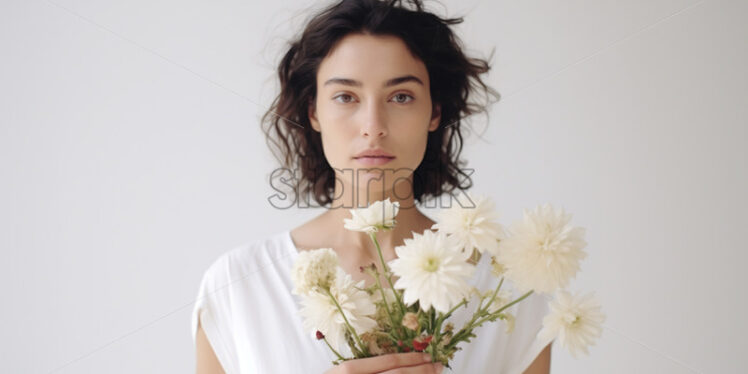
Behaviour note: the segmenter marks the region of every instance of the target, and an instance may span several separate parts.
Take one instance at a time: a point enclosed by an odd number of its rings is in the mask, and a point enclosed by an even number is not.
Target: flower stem
[[[519,298],[505,305],[495,312],[491,313],[487,313],[488,308],[490,307],[491,303],[488,304],[484,307],[478,309],[471,320],[456,334],[452,338],[445,348],[446,350],[450,349],[456,345],[461,341],[469,337],[472,332],[472,330],[480,326],[487,321],[491,319],[513,305],[528,297],[533,291],[529,291]],[[494,298],[496,293],[501,286],[501,281],[494,294]]]
[[[395,322],[394,317],[393,317],[389,307],[389,303],[386,298],[381,282],[379,278],[379,273],[375,271],[375,276],[378,288],[379,288],[385,308],[387,314],[391,322],[393,330],[397,332],[399,329]]]
[[[490,313],[486,316],[483,316],[475,322],[470,325],[470,330],[480,326],[485,322],[489,320],[493,317],[499,314],[503,311],[515,304],[521,301],[533,293],[532,289],[519,298],[511,302],[502,307],[498,310],[496,312]]]
[[[328,346],[332,351],[332,352],[336,354],[336,355],[341,361],[346,360],[331,346],[326,338],[327,337],[323,338],[323,339]]]
[[[506,309],[519,302],[526,298],[535,291],[531,290],[529,291],[519,298],[507,304],[492,314],[498,314],[505,310]]]
[[[350,333],[354,337],[361,348],[361,350],[364,354],[368,356],[369,354],[367,347],[363,345],[358,335],[350,324],[345,314],[337,301],[330,291],[329,289],[325,289],[325,290],[335,304],[343,318]]]
[[[384,261],[380,246],[376,238],[376,232],[372,232],[369,234],[376,247],[378,255],[380,259],[384,273],[385,277],[393,291],[396,295],[397,293],[392,282],[389,269]],[[400,299],[400,297],[397,297],[398,306],[400,307],[401,313],[403,316],[405,313],[405,308]]]
[[[463,299],[461,302],[454,306],[454,307],[441,317],[442,321],[447,319],[451,316],[453,312],[461,306],[466,304],[468,302],[467,299]]]
[[[493,293],[490,300],[489,301],[485,307],[486,310],[488,310],[493,303],[497,294],[499,291],[503,283],[504,279],[504,277],[502,277],[499,283]],[[481,310],[481,308],[478,309]]]

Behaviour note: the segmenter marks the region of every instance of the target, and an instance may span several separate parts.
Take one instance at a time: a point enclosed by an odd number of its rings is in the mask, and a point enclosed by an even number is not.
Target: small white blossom
[[[292,293],[299,295],[307,294],[317,288],[328,289],[335,279],[338,265],[338,257],[336,252],[330,248],[321,248],[315,250],[301,251],[295,261],[292,268],[291,276],[294,286]]]
[[[385,200],[376,201],[366,208],[352,209],[350,211],[352,218],[348,218],[344,219],[344,228],[353,231],[365,232],[370,234],[382,230],[388,230],[393,228],[396,224],[395,217],[399,210],[399,202],[391,202],[389,198]]]
[[[580,267],[580,261],[587,256],[583,249],[587,244],[583,237],[586,229],[579,227],[574,227],[569,224],[572,215],[564,213],[563,209],[556,210],[547,203],[531,211],[525,209],[523,219],[511,226],[509,236],[502,240],[499,245],[499,254],[496,260],[506,268],[505,277],[511,279],[521,293],[532,290],[538,293],[550,293],[567,286],[571,279],[575,277]]]
[[[431,227],[456,237],[461,248],[471,254],[475,248],[482,254],[486,252],[496,256],[498,249],[498,242],[504,235],[504,227],[497,222],[498,213],[494,211],[494,202],[486,196],[477,196],[467,192],[464,197],[450,207],[443,209],[437,213],[436,218],[437,223]]]
[[[562,347],[566,348],[577,359],[581,353],[587,355],[589,346],[593,344],[594,340],[601,336],[602,330],[601,326],[606,317],[601,311],[600,304],[592,292],[585,295],[571,294],[564,290],[560,290],[556,295],[555,299],[549,303],[550,313],[543,319],[543,328],[539,333],[540,339],[549,340],[557,337]]]
[[[333,300],[325,291],[317,289],[302,297],[300,313],[303,319],[303,327],[314,336],[317,330],[323,333],[327,340],[336,350],[340,350],[347,346],[345,339],[345,334],[347,327],[343,316]],[[375,328],[377,324],[373,317],[376,311],[376,307],[372,302],[368,294],[364,291],[359,289],[365,285],[363,280],[355,284],[350,275],[345,272],[338,266],[336,277],[329,290],[332,295],[337,301],[355,332],[360,335]]]

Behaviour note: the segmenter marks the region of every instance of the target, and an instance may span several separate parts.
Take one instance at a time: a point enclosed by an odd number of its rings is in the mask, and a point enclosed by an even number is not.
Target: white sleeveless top
[[[193,344],[196,336],[198,319],[219,361],[227,374],[307,373],[320,374],[331,368],[336,357],[322,340],[317,340],[312,332],[304,331],[299,313],[299,297],[291,293],[292,285],[290,271],[298,251],[288,230],[263,239],[250,241],[220,255],[203,274],[191,319]],[[492,373],[521,374],[550,341],[542,341],[536,336],[542,327],[542,319],[548,312],[546,296],[534,293],[509,309],[517,316],[512,334],[505,334],[505,323],[500,320],[485,323],[473,332],[478,336],[469,342],[462,342],[451,363],[452,370],[445,368],[444,373]],[[491,274],[490,256],[482,256],[471,283],[481,290],[495,289],[498,279]],[[459,308],[450,319],[458,330],[466,323],[477,306],[476,297],[464,308]],[[340,353],[345,357],[351,357],[350,348],[346,347]],[[501,289],[513,289],[506,279]],[[521,296],[515,292],[512,299]]]

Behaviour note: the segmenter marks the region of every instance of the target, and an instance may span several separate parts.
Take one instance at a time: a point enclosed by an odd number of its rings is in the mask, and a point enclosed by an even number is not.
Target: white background
[[[189,319],[201,274],[217,256],[242,243],[296,226],[322,211],[272,208],[266,198],[274,193],[266,180],[275,166],[260,131],[259,118],[276,93],[274,66],[285,43],[303,25],[307,1],[135,1],[1,0],[0,7],[0,289],[1,372],[14,373],[193,373],[194,352]],[[475,117],[474,126],[485,133],[468,138],[465,155],[474,171],[475,192],[492,195],[506,225],[521,216],[522,210],[547,201],[573,214],[573,224],[587,228],[588,256],[571,290],[596,291],[608,316],[602,338],[586,358],[575,360],[557,345],[553,351],[553,373],[738,373],[748,365],[744,338],[747,334],[746,264],[748,99],[748,2],[679,0],[635,1],[450,1],[428,6],[440,15],[465,16],[465,23],[455,28],[473,56],[485,57],[496,46],[493,68],[486,80],[504,96],[489,118]]]

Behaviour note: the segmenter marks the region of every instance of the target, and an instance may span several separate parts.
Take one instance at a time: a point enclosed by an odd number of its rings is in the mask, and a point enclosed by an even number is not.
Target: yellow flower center
[[[425,270],[429,272],[434,272],[438,270],[440,264],[438,259],[433,257],[432,257],[427,259],[427,260],[424,264],[424,270]]]

